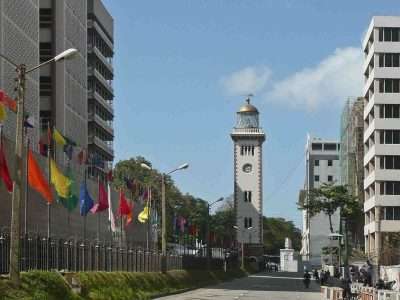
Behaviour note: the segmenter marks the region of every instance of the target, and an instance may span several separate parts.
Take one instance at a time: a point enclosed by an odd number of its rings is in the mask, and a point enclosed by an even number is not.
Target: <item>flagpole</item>
[[[99,244],[100,240],[100,212],[97,212],[97,241]],[[98,186],[98,199],[101,199],[99,198],[99,194],[100,188],[99,190],[100,184],[100,176],[98,172],[97,176]]]
[[[149,212],[150,196],[150,187],[147,187],[147,204],[146,204],[148,209],[147,212],[148,213],[147,217],[147,221],[146,236],[146,249],[148,252],[149,248],[149,218]]]
[[[27,135],[27,129],[25,126],[25,135],[27,138],[26,157],[26,166],[25,187],[24,192],[25,190],[24,201],[25,201],[24,206],[24,231],[25,237],[27,234],[27,215],[28,211],[27,207],[28,203],[28,180],[29,168],[28,157],[30,146],[30,140],[28,136]]]
[[[50,202],[47,202],[47,270],[51,269],[50,268],[50,245],[51,225],[51,206]],[[48,183],[50,187],[51,185],[51,140],[49,134],[48,136],[48,163],[48,175],[49,173],[48,179]],[[49,133],[50,129],[50,119],[47,124],[48,124],[48,128],[47,132]]]

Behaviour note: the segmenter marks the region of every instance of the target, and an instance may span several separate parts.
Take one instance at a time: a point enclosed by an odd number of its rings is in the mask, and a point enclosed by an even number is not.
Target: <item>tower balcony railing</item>
[[[260,134],[264,134],[264,131],[260,128],[237,128],[235,127],[233,131],[234,134],[255,134],[253,133]]]

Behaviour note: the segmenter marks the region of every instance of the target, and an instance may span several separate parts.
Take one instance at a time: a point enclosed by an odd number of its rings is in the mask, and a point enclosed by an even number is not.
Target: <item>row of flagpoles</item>
[[[110,232],[116,232],[117,228],[112,207],[112,193],[111,184],[113,180],[112,171],[107,174],[105,182],[106,186],[98,179],[98,193],[97,202],[95,203],[88,190],[87,185],[87,165],[97,166],[103,162],[97,157],[88,158],[84,148],[80,148],[75,142],[61,134],[56,128],[51,129],[48,125],[47,132],[39,139],[39,151],[41,155],[47,157],[48,177],[44,173],[32,152],[29,138],[27,138],[26,145],[26,158],[25,209],[25,233],[27,233],[26,223],[27,217],[27,204],[29,199],[28,186],[40,194],[43,199],[48,203],[48,225],[47,232],[49,239],[51,234],[51,207],[54,203],[54,199],[68,210],[68,215],[72,211],[80,204],[80,215],[84,217],[84,240],[86,232],[86,218],[89,213],[98,214],[98,222],[97,237],[99,240],[100,217],[99,213],[108,211],[108,219]],[[117,215],[120,219],[121,233],[124,222],[126,227],[133,222],[133,202],[128,200],[121,188],[119,192],[119,206],[117,210]],[[10,175],[4,149],[3,134],[2,124],[0,128],[0,177],[10,194],[13,189],[13,182]],[[143,223],[150,222],[151,214],[151,188],[147,187],[145,191],[143,199],[145,202],[144,210],[138,214],[138,222]],[[15,112],[15,101],[9,98],[4,92],[0,90],[0,123],[3,123],[7,117],[6,108]],[[79,199],[76,191],[76,182],[70,164],[74,157],[76,157],[78,165],[84,165],[84,179],[80,185]],[[52,145],[54,145],[54,150],[57,150],[57,146],[61,146],[63,151],[68,159],[68,164],[64,175],[52,157]],[[26,134],[28,129],[34,127],[32,119],[26,116],[24,124]],[[51,188],[53,186],[56,194],[54,198]],[[156,220],[156,213],[154,212],[154,218]],[[76,156],[75,156],[76,150],[79,150]]]

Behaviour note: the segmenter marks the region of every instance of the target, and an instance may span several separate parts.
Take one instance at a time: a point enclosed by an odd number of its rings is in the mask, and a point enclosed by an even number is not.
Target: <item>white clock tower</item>
[[[241,107],[237,113],[237,122],[231,134],[231,137],[234,143],[234,204],[236,217],[237,235],[237,242],[246,244],[259,245],[263,245],[263,222],[262,218],[263,214],[262,161],[262,145],[265,140],[265,135],[259,124],[259,113],[256,107],[250,104],[250,98],[248,98],[245,104]]]

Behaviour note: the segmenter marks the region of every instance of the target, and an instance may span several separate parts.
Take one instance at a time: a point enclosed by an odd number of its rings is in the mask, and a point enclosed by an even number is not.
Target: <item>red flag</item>
[[[3,90],[0,90],[0,102],[4,104],[7,107],[14,112],[17,112],[17,102],[9,97]]]
[[[113,180],[113,173],[111,169],[107,174],[107,180],[108,182],[112,182]]]
[[[8,168],[7,163],[3,149],[3,145],[1,143],[0,150],[0,176],[2,179],[9,193],[10,191],[10,194],[13,190],[13,183],[10,176]]]
[[[127,216],[132,213],[132,211],[131,207],[128,202],[128,201],[125,197],[124,193],[121,190],[120,192],[118,214],[121,216]]]
[[[102,183],[99,183],[98,201],[97,202],[92,208],[90,211],[93,213],[95,213],[103,211],[107,209],[108,209],[109,205],[108,204],[107,194],[105,189]]]
[[[82,165],[87,163],[87,154],[85,149],[82,149],[78,154],[78,162],[81,166]]]
[[[126,218],[126,222],[125,226],[127,226],[132,222],[133,218],[133,203],[131,204],[128,203],[129,209],[130,207],[130,212],[127,216]]]
[[[47,180],[44,177],[37,162],[35,160],[31,150],[29,150],[28,155],[28,181],[30,186],[41,194],[45,199],[48,203],[52,203],[53,199],[50,187]]]

